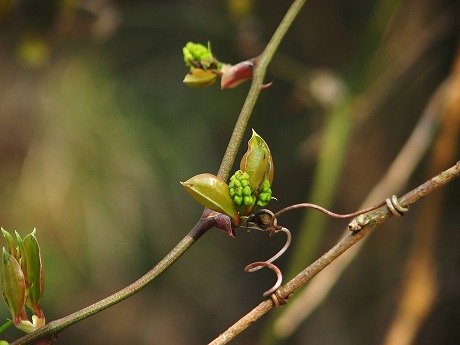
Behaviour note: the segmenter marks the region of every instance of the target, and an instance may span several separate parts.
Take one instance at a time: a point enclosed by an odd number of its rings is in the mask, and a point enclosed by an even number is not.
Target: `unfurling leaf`
[[[207,173],[197,175],[181,183],[193,198],[199,202],[204,206],[210,209],[227,215],[231,218],[235,225],[239,225],[240,221],[240,217],[233,201],[230,195],[229,187],[225,181],[214,175]]]
[[[26,304],[40,317],[42,317],[42,312],[40,305],[44,290],[44,272],[40,249],[35,234],[35,230],[24,238],[23,242],[27,255],[27,265],[26,276],[29,286],[29,291]]]
[[[272,157],[268,146],[264,140],[253,130],[252,135],[248,143],[248,149],[241,160],[240,167],[241,170],[249,175],[249,185],[252,192],[259,190],[264,180],[268,180],[271,185],[273,178],[274,170]]]
[[[20,265],[14,256],[9,253],[3,247],[2,264],[3,273],[2,278],[2,286],[3,296],[6,303],[11,312],[15,326],[18,327],[21,321],[21,317],[24,310],[26,290],[26,281]]]

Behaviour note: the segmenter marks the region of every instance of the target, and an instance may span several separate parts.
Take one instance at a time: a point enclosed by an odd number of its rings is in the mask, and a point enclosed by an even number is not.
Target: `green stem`
[[[130,285],[106,298],[95,303],[74,313],[52,322],[34,332],[27,335],[10,344],[13,345],[21,345],[30,344],[34,341],[46,335],[55,334],[68,327],[111,306],[120,302],[138,292],[144,288],[174,263],[201,235],[214,226],[213,219],[207,218],[201,218],[197,224],[160,262],[142,277]],[[296,0],[291,6],[275,32],[263,53],[257,60],[257,64],[254,74],[252,84],[239,116],[219,169],[218,176],[225,180],[228,179],[246,128],[258,97],[263,87],[266,71],[278,47],[306,0]]]
[[[14,324],[12,320],[9,320],[1,326],[0,327],[0,334],[3,333],[3,332]]]
[[[250,90],[240,113],[217,175],[219,177],[225,180],[228,179],[245,131],[256,102],[261,90],[262,90],[267,69],[282,40],[306,1],[307,0],[295,0],[280,23],[264,51],[256,61],[256,66]]]
[[[121,290],[91,305],[60,319],[53,321],[33,332],[11,343],[11,345],[17,345],[30,344],[34,341],[46,335],[55,334],[68,327],[111,306],[120,302],[138,292],[144,288],[174,263],[201,235],[214,226],[214,218],[202,218],[188,234],[154,267],[142,277],[128,286]]]

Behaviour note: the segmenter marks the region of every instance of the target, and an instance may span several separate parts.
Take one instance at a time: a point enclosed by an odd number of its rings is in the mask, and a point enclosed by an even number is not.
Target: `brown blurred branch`
[[[402,292],[394,318],[384,339],[382,344],[389,345],[397,343],[401,345],[408,345],[412,344],[424,321],[434,306],[438,293],[436,279],[437,267],[435,259],[435,246],[442,214],[442,200],[446,192],[439,193],[428,200],[423,206],[415,226],[417,230],[413,238],[409,256],[407,260]],[[457,144],[460,133],[460,118],[458,110],[460,109],[460,95],[458,91],[460,87],[460,50],[458,50],[455,66],[451,75],[445,103],[442,125],[430,156],[428,169],[430,173],[437,171],[459,154]]]
[[[359,207],[363,208],[376,203],[390,193],[398,193],[403,187],[429,148],[436,134],[445,106],[447,95],[456,89],[448,78],[434,92],[412,133],[382,178],[373,188]],[[300,323],[312,313],[325,299],[332,288],[345,270],[357,256],[366,241],[361,241],[352,250],[348,251],[346,256],[342,256],[333,266],[312,282],[296,297],[296,301],[288,306],[275,322],[274,327],[275,336],[282,338],[288,337],[296,330]]]
[[[350,225],[359,223],[363,227],[358,231],[349,233],[346,237],[313,263],[280,288],[277,292],[278,297],[282,299],[287,299],[298,289],[304,285],[315,276],[354,245],[372,232],[372,230],[390,218],[392,214],[386,206],[369,213],[361,216],[352,221]],[[426,196],[460,176],[460,160],[454,166],[442,172],[406,194],[399,198],[399,204],[403,207],[408,207],[415,203],[422,198]],[[271,309],[274,305],[273,301],[270,299],[262,302],[223,333],[209,344],[214,345],[226,344]]]

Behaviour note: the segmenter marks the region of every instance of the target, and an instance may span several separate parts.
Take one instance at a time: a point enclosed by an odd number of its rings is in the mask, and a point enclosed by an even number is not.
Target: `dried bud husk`
[[[193,198],[199,202],[204,206],[214,211],[228,215],[236,226],[240,224],[240,217],[233,201],[230,196],[229,188],[226,182],[218,177],[208,173],[197,175],[181,183]]]

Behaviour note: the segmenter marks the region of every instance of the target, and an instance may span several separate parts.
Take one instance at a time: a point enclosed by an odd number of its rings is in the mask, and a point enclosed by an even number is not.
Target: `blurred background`
[[[291,1],[259,0],[92,1],[0,0],[0,226],[25,235],[36,227],[43,254],[46,276],[44,310],[48,321],[59,318],[99,300],[131,283],[155,265],[195,224],[203,210],[178,183],[202,172],[216,173],[250,84],[221,92],[218,83],[206,89],[189,89],[181,83],[186,72],[181,51],[186,42],[212,43],[213,52],[222,62],[235,63],[260,54],[290,5]],[[460,97],[459,2],[454,0],[309,0],[289,32],[269,68],[267,80],[274,84],[261,93],[244,139],[249,140],[251,126],[268,142],[274,158],[275,170],[273,211],[297,202],[314,202],[338,212],[347,213],[410,190],[459,160]],[[460,337],[460,182],[456,181],[415,205],[404,218],[390,220],[375,230],[365,244],[319,274],[304,291],[297,293],[288,305],[265,316],[234,340],[234,344],[399,344],[457,344]],[[271,257],[283,244],[283,236],[270,238],[262,233],[238,230],[236,240],[217,230],[211,230],[150,286],[129,299],[60,333],[58,344],[204,344],[212,340],[262,300],[262,293],[275,282],[272,272],[264,270],[250,274],[242,270],[247,264]],[[305,211],[295,211],[278,221],[292,231],[294,244],[278,262],[286,281],[333,245],[341,236],[348,222]],[[11,341],[21,334],[10,328],[3,337]],[[3,304],[0,311],[2,319],[10,317]],[[243,142],[240,157],[247,148]]]

